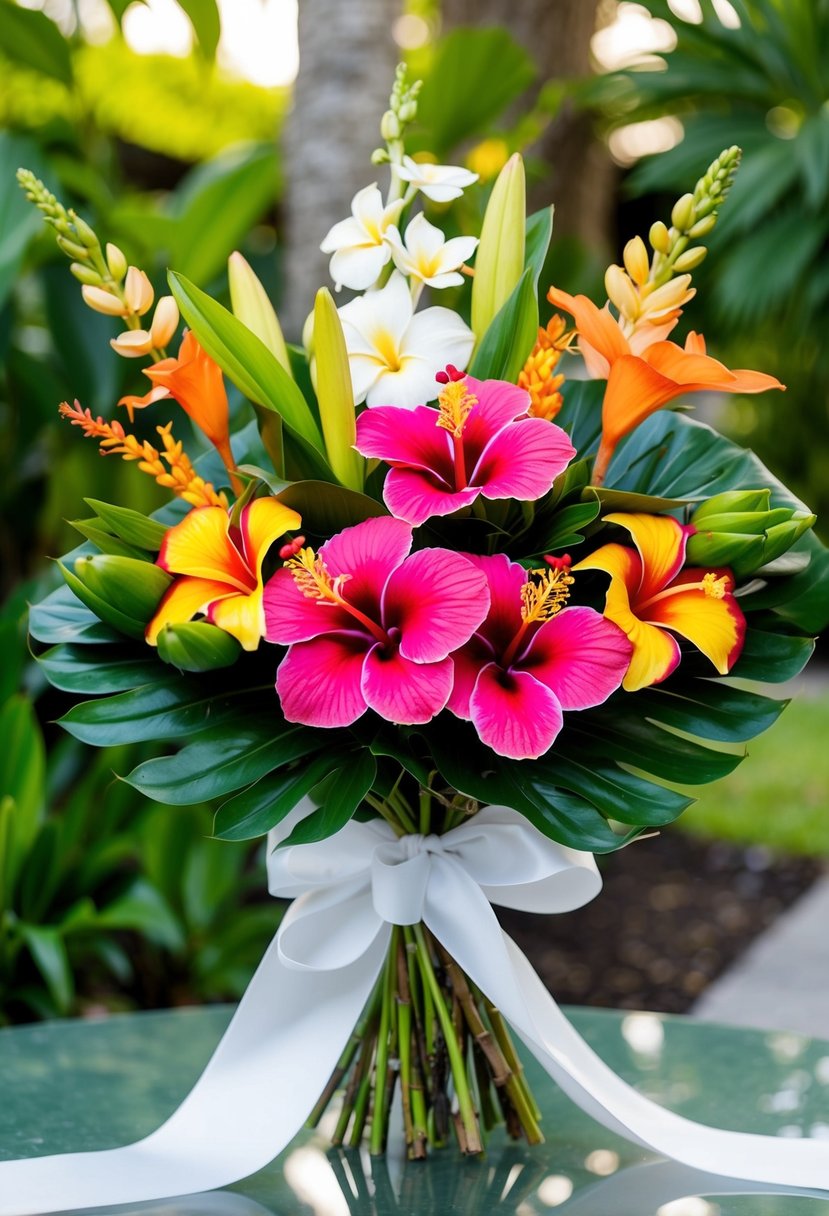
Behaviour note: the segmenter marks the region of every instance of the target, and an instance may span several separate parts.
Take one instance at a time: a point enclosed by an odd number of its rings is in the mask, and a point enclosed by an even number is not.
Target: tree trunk
[[[530,210],[554,202],[556,207],[555,228],[557,236],[573,236],[593,247],[607,247],[610,241],[615,169],[603,144],[593,135],[590,115],[576,112],[568,102],[529,152],[542,160],[547,168],[543,178],[531,184],[529,195]],[[606,0],[442,0],[444,30],[459,25],[483,26],[501,25],[532,55],[538,69],[540,83],[551,78],[573,78],[587,75],[591,70],[589,46]]]
[[[357,190],[388,173],[387,167],[373,168],[369,160],[372,150],[381,144],[378,125],[387,105],[398,55],[392,36],[392,27],[400,9],[400,0],[299,0],[300,68],[283,144],[285,182],[284,289],[279,315],[290,339],[297,339],[319,286],[329,283],[326,256],[320,253],[319,244],[333,224],[349,215],[351,199]]]

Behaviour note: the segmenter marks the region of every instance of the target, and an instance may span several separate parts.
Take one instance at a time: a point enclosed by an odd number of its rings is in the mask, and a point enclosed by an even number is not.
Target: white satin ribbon
[[[548,1073],[581,1108],[610,1130],[663,1156],[707,1172],[755,1182],[829,1190],[829,1145],[826,1141],[784,1139],[713,1129],[669,1112],[636,1092],[609,1069],[564,1017],[522,953],[498,925],[491,903],[533,912],[565,912],[581,906],[598,894],[601,882],[592,856],[554,844],[511,809],[491,806],[443,836],[396,838],[384,821],[353,822],[324,842],[274,850],[268,861],[271,894],[295,898],[223,1038],[200,1080],[172,1117],[148,1138],[124,1148],[0,1163],[0,1216],[30,1216],[179,1196],[226,1186],[263,1168],[290,1142],[305,1120],[331,1074],[379,974],[393,924],[424,923],[480,989],[495,1003]]]

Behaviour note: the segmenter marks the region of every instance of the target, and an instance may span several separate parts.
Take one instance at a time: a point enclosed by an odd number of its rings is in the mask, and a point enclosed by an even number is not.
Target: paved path
[[[800,1033],[829,1040],[829,880],[828,876],[817,881],[808,892],[759,937],[740,959],[706,990],[692,1010],[692,1014],[702,1020]]]

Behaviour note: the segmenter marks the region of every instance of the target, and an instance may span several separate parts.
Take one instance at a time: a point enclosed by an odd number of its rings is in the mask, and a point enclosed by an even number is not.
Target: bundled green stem
[[[394,926],[383,972],[339,1061],[308,1122],[315,1127],[339,1090],[344,1094],[331,1141],[357,1148],[366,1136],[372,1155],[380,1155],[386,1150],[393,1096],[399,1083],[407,1153],[411,1160],[425,1159],[429,1150],[443,1146],[453,1133],[461,1153],[475,1156],[483,1151],[487,1132],[502,1122],[510,1135],[533,1144],[542,1142],[539,1115],[504,1019],[495,1007],[483,998],[456,962],[421,923],[413,926]],[[447,830],[474,810],[466,799],[444,800],[425,787],[419,792],[416,811],[406,806],[396,786],[385,798],[373,797],[372,803],[399,832]]]

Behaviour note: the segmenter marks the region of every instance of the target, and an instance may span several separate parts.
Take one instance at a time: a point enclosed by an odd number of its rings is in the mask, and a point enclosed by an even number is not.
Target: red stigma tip
[[[555,570],[565,570],[570,568],[572,564],[572,559],[569,554],[565,554],[560,557],[556,557],[546,554],[544,560]]]
[[[461,371],[453,364],[447,364],[444,370],[437,372],[435,378],[437,382],[444,385],[453,382],[457,382],[465,378],[465,373]]]
[[[305,543],[305,537],[299,534],[291,541],[282,546],[279,550],[279,557],[283,560],[287,560],[296,555]]]

